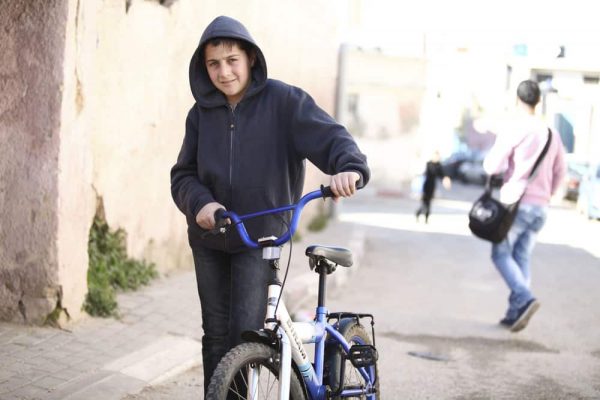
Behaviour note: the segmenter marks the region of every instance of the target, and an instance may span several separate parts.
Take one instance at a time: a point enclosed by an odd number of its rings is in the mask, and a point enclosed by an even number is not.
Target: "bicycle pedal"
[[[375,347],[371,345],[352,345],[349,351],[348,357],[354,367],[358,368],[361,367],[365,367],[374,365],[378,359],[378,353]]]

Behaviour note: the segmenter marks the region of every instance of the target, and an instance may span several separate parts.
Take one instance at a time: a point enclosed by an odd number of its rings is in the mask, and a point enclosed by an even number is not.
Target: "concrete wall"
[[[0,45],[0,84],[3,95],[0,101],[0,143],[5,155],[0,162],[0,319],[23,322],[23,309],[29,323],[40,323],[59,302],[73,320],[79,318],[86,289],[88,231],[97,208],[103,207],[109,226],[126,230],[128,251],[131,256],[155,262],[162,273],[191,263],[184,219],[170,199],[169,171],[176,158],[183,138],[185,117],[193,101],[188,84],[188,64],[204,27],[218,15],[230,15],[244,22],[264,51],[271,76],[305,88],[328,112],[333,113],[337,56],[335,7],[326,0],[304,3],[287,0],[223,1],[179,0],[167,8],[152,0],[95,0],[33,1],[10,1],[0,9],[0,26],[5,27]],[[323,177],[312,171],[306,189],[313,189]]]

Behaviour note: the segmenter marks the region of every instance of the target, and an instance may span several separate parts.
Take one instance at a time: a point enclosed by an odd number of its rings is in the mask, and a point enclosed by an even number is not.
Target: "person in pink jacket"
[[[532,315],[540,308],[540,303],[533,295],[530,287],[531,283],[530,260],[537,234],[542,228],[546,220],[546,209],[552,196],[559,187],[565,174],[565,161],[563,144],[559,135],[555,130],[551,130],[551,140],[549,148],[532,179],[528,183],[528,178],[549,137],[549,128],[542,120],[535,116],[535,109],[540,99],[540,89],[535,81],[527,80],[520,83],[517,89],[517,115],[507,128],[497,134],[496,141],[484,161],[484,168],[489,175],[502,173],[503,177],[503,184],[500,191],[500,200],[505,203],[514,203],[523,194],[516,218],[505,240],[492,246],[492,261],[510,290],[506,315],[500,320],[500,324],[515,332],[525,329]]]

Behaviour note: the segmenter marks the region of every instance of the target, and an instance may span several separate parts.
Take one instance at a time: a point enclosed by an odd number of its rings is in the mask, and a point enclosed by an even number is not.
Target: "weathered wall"
[[[126,230],[128,250],[131,256],[155,262],[162,272],[191,263],[184,220],[170,198],[169,171],[176,158],[183,138],[185,117],[193,102],[188,83],[189,60],[206,25],[218,15],[229,15],[243,21],[265,52],[270,76],[305,88],[329,112],[333,114],[337,55],[334,6],[326,0],[304,3],[287,0],[224,1],[178,0],[169,9],[152,0],[132,0],[127,10],[125,0],[22,1],[4,2],[0,12],[3,30],[0,45],[0,84],[3,95],[0,101],[0,143],[4,153],[12,156],[0,159],[0,319],[23,321],[19,307],[27,309],[29,321],[38,323],[60,302],[72,318],[77,319],[87,288],[87,239],[95,210],[102,203],[109,225]],[[306,189],[313,189],[321,178],[313,172]]]
[[[58,257],[58,276],[62,294],[60,305],[72,319],[77,319],[81,313],[81,305],[87,291],[87,277],[88,255],[87,251],[88,237],[96,206],[96,197],[93,188],[92,172],[94,165],[92,155],[92,138],[96,134],[94,124],[95,106],[94,83],[96,73],[94,48],[97,42],[96,26],[95,21],[97,11],[95,2],[79,0],[80,1],[68,1],[68,17],[65,27],[65,51],[63,71],[60,143],[60,150],[58,160],[58,202],[56,212],[58,219],[58,229],[55,241]]]
[[[60,113],[62,93],[64,38],[64,29],[67,18],[67,7],[65,1],[2,1],[0,9],[0,142],[2,153],[0,160],[0,319],[6,320],[39,322],[56,306],[60,291],[58,279],[56,245],[58,218],[56,211],[59,197],[57,183],[60,136]]]

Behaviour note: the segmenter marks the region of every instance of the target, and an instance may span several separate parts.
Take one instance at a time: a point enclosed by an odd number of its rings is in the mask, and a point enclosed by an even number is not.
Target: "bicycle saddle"
[[[316,245],[312,245],[307,248],[305,254],[310,258],[316,261],[321,258],[323,258],[336,264],[345,267],[349,267],[353,265],[352,255],[351,251],[345,248],[337,247],[333,247]]]

